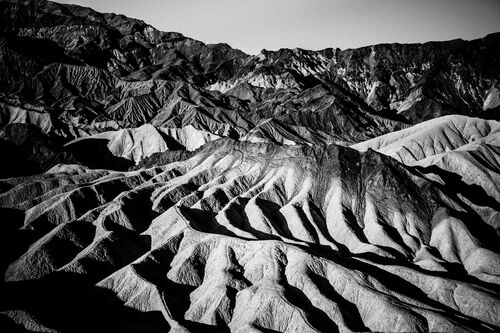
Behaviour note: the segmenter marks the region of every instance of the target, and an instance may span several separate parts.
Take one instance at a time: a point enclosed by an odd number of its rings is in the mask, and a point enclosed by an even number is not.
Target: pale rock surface
[[[500,175],[498,171],[500,167],[500,122],[456,115],[451,115],[427,121],[406,129],[350,146],[361,151],[372,149],[389,156],[393,157],[407,165],[416,167],[430,179],[443,186],[453,188],[457,191],[460,198],[476,209],[482,218],[500,233]]]
[[[181,128],[157,128],[149,124],[145,124],[137,128],[123,129],[115,131],[108,131],[76,139],[70,142],[65,145],[70,151],[75,149],[89,151],[91,156],[94,147],[100,146],[104,143],[109,151],[113,156],[132,161],[136,164],[155,153],[161,153],[171,149],[193,151],[208,142],[221,138],[214,134],[195,129],[192,125]],[[101,156],[94,156],[98,160]]]
[[[158,130],[172,138],[188,151],[193,151],[197,149],[206,143],[220,138],[220,136],[194,128],[191,124],[182,128],[159,128]]]
[[[487,93],[486,98],[483,104],[483,110],[486,110],[498,108],[500,105],[500,85],[497,83],[496,85],[492,86],[490,90]]]
[[[54,327],[55,331],[81,331],[103,328],[140,327],[145,330],[162,327],[176,331],[196,331],[214,328],[234,331],[269,330],[284,332],[369,331],[496,331],[500,325],[500,303],[497,287],[500,283],[500,259],[497,236],[492,227],[477,215],[476,207],[458,199],[454,190],[445,190],[412,168],[371,150],[362,154],[350,148],[338,146],[280,146],[222,139],[206,143],[187,159],[128,172],[113,172],[67,169],[30,178],[5,180],[0,200],[4,209],[21,209],[24,213],[20,234],[13,236],[20,248],[9,264],[5,274],[6,304],[17,297],[21,310],[29,299],[47,294],[68,309],[58,308],[60,312],[42,311],[44,304],[34,305],[38,317],[34,321],[29,312],[2,311],[5,315],[27,327]],[[78,285],[80,298],[64,294]],[[19,290],[24,282],[36,289]],[[89,322],[87,316],[99,317],[99,323]],[[71,310],[79,302],[83,302],[78,312]],[[101,309],[106,317],[97,315],[93,309]]]

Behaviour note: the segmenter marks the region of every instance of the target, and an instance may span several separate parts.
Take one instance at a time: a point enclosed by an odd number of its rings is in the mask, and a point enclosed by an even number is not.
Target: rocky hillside
[[[67,332],[338,332],[362,331],[405,332],[496,332],[500,328],[500,33],[479,40],[377,45],[352,50],[328,49],[317,51],[280,49],[250,56],[225,44],[208,45],[174,32],[161,32],[141,21],[115,14],[103,14],[87,8],[49,1],[0,1],[0,145],[5,160],[0,169],[0,331]]]

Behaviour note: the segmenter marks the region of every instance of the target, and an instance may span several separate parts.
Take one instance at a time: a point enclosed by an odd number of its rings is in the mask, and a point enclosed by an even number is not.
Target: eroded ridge
[[[460,198],[436,185],[416,168],[407,166],[370,149],[364,153],[342,146],[285,146],[220,139],[203,145],[188,158],[127,172],[84,169],[3,180],[0,201],[3,215],[8,217],[2,225],[2,234],[8,235],[10,257],[2,264],[6,267],[2,313],[25,327],[36,330],[75,331],[94,329],[151,330],[166,329],[194,331],[205,330],[311,332],[352,331],[496,331],[500,325],[498,237],[494,228]]]

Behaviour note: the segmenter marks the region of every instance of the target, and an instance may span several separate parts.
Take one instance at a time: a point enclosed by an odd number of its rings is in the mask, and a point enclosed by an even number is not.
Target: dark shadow
[[[454,309],[428,297],[421,289],[402,278],[381,268],[359,260],[354,257],[339,257],[334,260],[351,270],[364,272],[377,280],[377,281],[391,290],[429,305],[441,310],[458,323],[479,331],[484,331],[485,325],[483,322],[473,317],[465,315]],[[412,265],[411,267],[407,264],[399,260],[383,258],[385,264],[404,266],[421,271],[429,275],[437,272],[429,272]],[[449,273],[447,273],[442,277],[449,278]],[[487,327],[493,328],[492,324]],[[459,278],[453,277],[459,280]]]
[[[139,263],[133,264],[135,272],[143,279],[155,285],[161,293],[163,301],[173,317],[177,321],[191,332],[223,332],[228,331],[226,323],[220,319],[217,321],[217,325],[209,325],[184,319],[185,315],[191,304],[190,295],[197,287],[185,284],[178,283],[168,278],[167,275],[170,269],[172,261],[183,238],[179,238],[173,246],[157,249],[149,256]],[[202,271],[201,276],[205,275]],[[202,267],[203,272],[205,267]]]
[[[77,141],[65,147],[67,151],[71,153],[80,163],[94,169],[110,169],[120,171],[125,171],[134,165],[134,162],[121,157],[115,156],[109,151],[107,139],[87,138]]]
[[[171,246],[167,246],[154,250],[150,255],[140,262],[133,265],[135,271],[140,277],[156,286],[161,293],[164,302],[170,311],[173,317],[177,319],[184,318],[184,314],[188,309],[190,305],[190,300],[189,295],[197,288],[190,285],[177,283],[168,278],[167,275],[171,267],[172,261],[182,241],[183,237],[178,237]]]
[[[453,210],[450,214],[456,217],[465,223],[469,232],[477,239],[481,241],[482,246],[491,250],[494,252],[499,253],[498,245],[499,235],[497,231],[490,225],[483,220],[469,205],[465,204],[458,194],[460,194],[475,205],[483,207],[488,207],[496,211],[500,211],[500,203],[494,198],[488,195],[482,187],[476,184],[468,184],[463,181],[461,176],[442,169],[434,165],[426,167],[416,166],[412,168],[407,168],[410,172],[427,175],[432,174],[439,176],[444,181],[444,185],[438,183],[429,179],[440,191],[448,196],[460,205],[466,212]],[[468,223],[468,221],[482,221],[482,223]]]
[[[300,241],[294,237],[289,228],[288,222],[279,210],[281,207],[277,204],[271,201],[260,198],[255,198],[255,204],[262,212],[269,222],[273,227],[279,234],[280,236],[296,241]]]
[[[312,273],[308,275],[310,276],[312,282],[318,286],[324,295],[338,305],[341,314],[347,327],[351,330],[357,332],[365,332],[370,331],[365,325],[359,312],[356,306],[352,303],[348,301],[339,294],[337,292],[326,278],[316,274]]]
[[[407,257],[411,256],[412,249],[408,247],[404,241],[400,233],[396,228],[392,226],[387,222],[382,214],[378,214],[378,223],[382,229],[382,232],[386,234],[386,236],[396,244],[400,246],[404,252],[403,254],[398,250],[389,246],[382,246],[377,244],[376,246],[383,248],[396,257],[401,257],[402,261],[406,259],[402,257]]]
[[[74,163],[77,161],[69,154],[61,151],[61,148],[54,145],[45,138],[38,141],[35,139],[31,141],[27,140],[18,144],[9,140],[0,139],[0,150],[6,159],[6,163],[0,163],[0,178],[7,178],[18,177],[42,173],[59,163]]]
[[[101,248],[100,252],[105,253],[104,260],[96,260],[96,258],[88,256],[79,260],[80,264],[86,272],[86,279],[96,283],[114,272],[136,260],[151,249],[151,240],[150,236],[144,235],[139,235],[128,229],[114,230],[112,234],[102,240],[100,244]]]
[[[281,333],[278,331],[267,328],[259,326],[253,325],[253,326],[255,329],[264,333]]]
[[[416,166],[413,168],[424,174],[434,174],[440,177],[444,182],[446,186],[446,191],[460,194],[476,205],[489,207],[497,211],[500,211],[500,203],[494,198],[488,195],[482,187],[476,184],[468,184],[463,181],[461,176],[452,172],[442,169],[435,165],[431,165],[426,167]]]
[[[158,130],[158,132],[162,138],[165,142],[169,150],[175,150],[173,151],[182,150],[186,150],[186,147],[173,138],[162,131]]]
[[[221,234],[233,237],[237,237],[236,235],[225,227],[221,225],[214,219],[217,214],[213,212],[184,206],[178,206],[179,210],[183,217],[187,219],[191,227],[198,231],[203,232],[217,234]]]
[[[313,216],[313,221],[310,221],[303,209],[302,206],[297,205],[295,208],[297,214],[302,222],[304,227],[311,236],[313,239],[313,243],[315,244],[319,244],[319,238],[318,233],[314,227],[313,228],[312,223],[315,223],[320,231],[324,237],[333,243],[329,233],[325,234],[323,228],[322,230],[322,226],[326,226],[326,222],[323,218],[321,221],[316,221]]]
[[[227,210],[226,213],[230,222],[236,227],[253,235],[259,240],[282,240],[278,237],[258,230],[252,227],[249,220],[244,212],[244,210],[250,199],[242,197],[239,197],[231,204],[236,206],[235,207]]]
[[[334,244],[339,250],[340,254],[348,255],[350,253],[348,248],[344,245],[338,242],[331,236],[327,226],[326,220],[321,210],[313,201],[309,201],[309,206],[311,214],[315,224],[319,228],[323,235],[326,239]],[[330,247],[322,246],[323,250],[327,250],[332,251]],[[310,244],[318,248],[319,244]]]
[[[4,134],[3,139],[0,139],[0,149],[2,153],[7,159],[8,163],[0,163],[0,177],[3,178],[25,176],[45,172],[56,164],[63,163],[69,164],[77,162],[74,156],[64,151],[59,138],[45,134],[37,125],[18,123],[12,123],[3,127]]]
[[[96,283],[110,274],[132,262],[151,249],[151,240],[150,236],[144,235],[140,235],[123,227],[112,230],[112,234],[99,240],[100,252],[104,259],[92,256],[86,256],[79,259],[79,266],[86,271],[86,280]],[[75,221],[69,224],[72,229],[70,233],[78,234],[80,238],[76,241],[75,239],[68,240],[63,238],[56,237],[52,239],[44,244],[44,251],[51,254],[51,262],[54,266],[59,268],[69,263],[77,254],[83,250],[93,242],[95,237],[95,227],[91,223]],[[9,235],[7,256],[2,256],[2,269],[1,273],[3,278],[8,265],[18,259],[21,255],[25,253],[33,243],[41,238],[28,230],[21,229]]]
[[[227,326],[223,321],[219,320],[217,325],[210,325],[202,323],[190,321],[189,320],[185,320],[181,323],[188,329],[189,332],[212,333],[219,333],[230,332],[229,328]]]
[[[318,308],[314,306],[306,295],[299,289],[291,285],[287,284],[285,287],[285,291],[284,295],[289,302],[295,307],[299,309],[303,309],[307,319],[308,323],[320,332],[339,332],[338,327],[328,316],[325,312]]]
[[[122,203],[121,206],[121,212],[128,220],[131,225],[130,227],[137,233],[141,233],[148,229],[152,221],[160,214],[152,209],[151,192],[149,189],[142,189],[129,192],[121,198]]]
[[[345,220],[346,223],[349,228],[356,236],[360,241],[365,243],[369,243],[369,242],[366,237],[358,222],[358,220],[350,208],[342,204],[342,212],[344,216]]]
[[[287,72],[291,74],[293,77],[300,85],[303,90],[309,89],[321,84],[322,82],[317,78],[313,75],[309,74],[310,75],[304,75],[300,73],[293,69],[288,69]]]
[[[251,238],[238,236],[233,232],[218,223],[216,219],[217,213],[209,211],[182,206],[179,206],[179,211],[188,222],[191,227],[198,231],[207,233],[220,234],[247,240],[254,240]],[[225,212],[231,224],[235,227],[245,232],[252,234],[258,240],[283,240],[278,236],[254,229],[243,210],[251,199],[242,197],[239,197],[230,204],[235,206],[225,210]],[[283,237],[299,242],[305,241],[296,239],[291,233],[288,226],[288,222],[279,211],[280,206],[273,202],[258,198],[259,204],[258,205],[272,225],[280,234]],[[322,253],[338,253],[329,246],[313,242],[307,242],[308,246],[297,244],[293,245],[308,251],[312,248]],[[326,232],[325,237],[338,247],[340,253],[349,254],[349,251],[345,245],[337,242]],[[299,209],[299,215],[307,220],[304,212]],[[306,225],[307,230],[314,228],[310,225]],[[310,230],[317,236],[316,230]],[[320,229],[323,226],[317,225]],[[400,252],[392,251],[397,253],[398,256]],[[316,225],[319,222],[315,220]]]
[[[500,287],[496,284],[483,281],[469,274],[468,273],[461,264],[457,263],[443,262],[442,264],[447,271],[445,272],[427,270],[418,266],[402,260],[389,258],[378,255],[374,253],[362,253],[358,254],[350,254],[354,258],[361,258],[381,265],[402,266],[410,269],[415,270],[427,275],[448,279],[451,277],[455,280],[468,284],[480,286],[484,288],[500,294]],[[436,254],[439,259],[439,254],[436,250]]]
[[[32,37],[16,36],[13,34],[6,34],[5,39],[8,47],[20,55],[24,56],[46,65],[53,63],[61,63],[77,65],[81,65],[82,63],[74,59],[67,56],[64,49],[55,42],[49,39],[33,38]]]
[[[139,162],[137,166],[132,166],[129,170],[137,170],[141,168],[149,168],[166,165],[174,162],[178,162],[183,161],[193,156],[195,153],[190,151],[180,150],[169,150],[162,152],[157,152],[143,159]]]
[[[55,267],[62,267],[73,259],[76,255],[93,241],[95,234],[95,226],[90,223],[76,221],[62,226],[66,229],[63,232],[67,235],[73,235],[72,239],[68,239],[63,237],[52,237],[44,239],[42,243],[37,243],[42,246],[42,251],[51,256],[51,264]],[[9,264],[18,259],[33,246],[33,243],[41,239],[33,237],[36,236],[27,230],[17,230],[15,233],[11,234],[12,240],[10,243],[8,252],[9,256],[8,260],[2,271],[3,273]]]
[[[30,331],[26,329],[20,324],[18,324],[6,315],[0,313],[0,329],[2,332],[17,333],[21,333],[30,332]]]
[[[149,332],[168,331],[169,327],[160,311],[143,312],[126,307],[120,299],[110,290],[94,286],[97,282],[137,259],[152,247],[150,236],[138,235],[126,229],[114,231],[115,237],[111,236],[108,243],[103,245],[107,261],[100,261],[90,258],[83,258],[79,260],[86,274],[76,274],[63,271],[55,271],[48,275],[36,280],[12,281],[0,280],[0,311],[15,310],[22,310],[27,312],[43,325],[65,332],[100,332],[105,331],[128,332]],[[64,252],[64,244],[60,244],[58,252],[63,256],[61,264],[65,264],[68,256]],[[19,235],[16,240],[24,244],[34,240]],[[12,327],[10,321],[1,319],[0,324],[7,328]],[[15,252],[9,251],[11,257]],[[5,268],[1,271],[3,277]],[[20,253],[15,253],[16,258]]]
[[[26,251],[29,246],[36,239],[29,237],[23,237],[27,231],[19,229],[23,226],[24,218],[24,212],[13,208],[0,208],[0,217],[2,221],[0,224],[0,266],[1,280],[3,280],[3,275],[8,265]]]
[[[163,315],[160,311],[142,312],[128,307],[110,290],[98,287],[81,275],[66,273],[56,273],[48,277],[31,281],[7,282],[1,286],[0,310],[3,311],[16,309],[28,312],[41,324],[63,332],[167,332],[170,328]],[[4,329],[12,326],[8,322],[0,321],[0,325],[5,324]]]
[[[23,226],[24,222],[25,213],[21,210],[13,208],[6,208],[0,207],[0,217],[2,218],[2,222],[0,225],[0,229],[2,230],[2,234],[5,232],[11,232],[17,230]]]
[[[40,166],[34,161],[29,161],[27,158],[25,153],[22,148],[11,142],[7,140],[0,139],[0,150],[4,156],[8,159],[8,162],[0,163],[0,178],[8,178],[22,176],[32,174],[39,173],[41,170]]]
[[[500,121],[500,106],[498,106],[492,109],[485,110],[474,116],[477,116],[484,119]]]

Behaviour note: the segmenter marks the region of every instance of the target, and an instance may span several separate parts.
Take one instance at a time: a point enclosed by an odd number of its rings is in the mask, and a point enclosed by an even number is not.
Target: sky
[[[468,40],[482,37],[490,33],[500,31],[500,0],[57,0],[61,3],[71,3],[89,7],[101,12],[112,12],[140,19],[162,31],[175,31],[206,43],[216,43],[223,42],[251,54],[258,54],[262,49],[273,50],[298,47],[306,49],[317,50],[329,47],[352,48],[380,43],[408,43],[446,40],[460,38]]]

